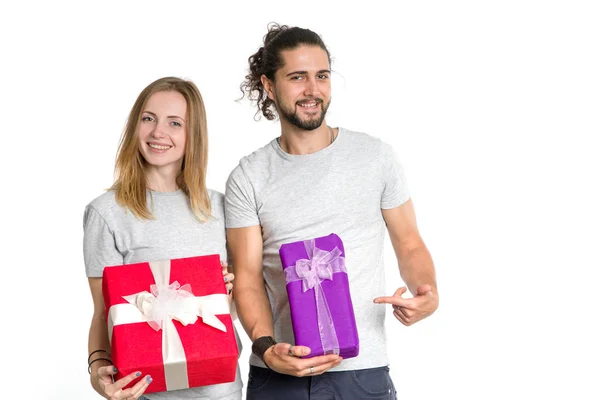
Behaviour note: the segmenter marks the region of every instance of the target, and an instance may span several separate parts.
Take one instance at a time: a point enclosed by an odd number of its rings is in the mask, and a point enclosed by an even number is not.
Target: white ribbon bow
[[[156,285],[150,285],[151,293],[145,291],[135,294],[127,296],[123,296],[130,304],[135,305],[146,318],[148,323],[153,329],[157,331],[163,328],[165,323],[172,319],[179,321],[185,326],[196,323],[198,317],[201,317],[204,323],[222,331],[226,333],[226,327],[215,315],[202,297],[195,297],[191,291],[191,286],[188,284],[182,286],[176,281],[167,286],[160,288]]]

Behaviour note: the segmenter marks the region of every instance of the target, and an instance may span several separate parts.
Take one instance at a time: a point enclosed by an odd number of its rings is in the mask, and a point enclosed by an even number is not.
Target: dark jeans
[[[387,367],[337,372],[330,372],[320,375],[300,378],[281,374],[265,368],[250,366],[246,400],[397,400],[396,392]]]

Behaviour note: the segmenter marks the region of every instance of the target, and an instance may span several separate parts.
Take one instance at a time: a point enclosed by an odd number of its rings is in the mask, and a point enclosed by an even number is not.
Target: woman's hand
[[[117,369],[112,365],[104,366],[92,367],[91,374],[91,381],[94,388],[100,395],[109,400],[133,400],[141,397],[153,379],[148,375],[131,387],[126,389],[122,389],[137,378],[141,376],[141,372],[134,372],[118,380],[113,382]]]
[[[229,267],[226,262],[222,261],[221,260],[221,265],[223,269],[223,274],[224,280],[226,284],[226,288],[230,296],[232,293],[233,287],[233,283],[232,283],[235,278],[234,274],[230,272],[229,271]]]

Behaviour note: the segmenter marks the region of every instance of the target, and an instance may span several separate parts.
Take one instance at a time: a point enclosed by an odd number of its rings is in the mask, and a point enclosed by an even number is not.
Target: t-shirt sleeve
[[[91,206],[87,206],[84,213],[84,234],[83,247],[85,268],[87,277],[101,277],[105,266],[120,265],[124,263],[122,254],[117,249],[114,236],[103,217],[99,213],[96,209]]]
[[[391,146],[385,143],[382,143],[382,165],[383,169],[382,173],[384,182],[384,187],[381,199],[381,209],[389,209],[397,207],[406,202],[411,197],[408,190],[403,168]]]
[[[225,219],[227,228],[239,228],[260,225],[260,221],[258,215],[255,197],[254,190],[250,182],[241,167],[239,165],[230,175],[226,185],[225,200]]]

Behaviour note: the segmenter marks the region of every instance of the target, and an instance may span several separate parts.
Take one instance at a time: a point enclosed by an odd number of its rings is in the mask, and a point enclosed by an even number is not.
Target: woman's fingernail
[[[147,376],[146,379],[149,384],[150,382],[151,384],[152,380],[151,376]]]
[[[113,367],[113,371],[116,373],[118,371],[116,367]]]
[[[224,277],[224,282],[227,282],[228,280],[228,278],[226,277]]]
[[[139,377],[141,374],[141,372],[137,372],[136,375],[136,377]]]

